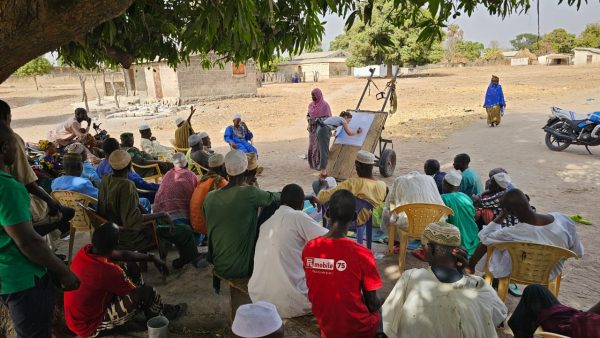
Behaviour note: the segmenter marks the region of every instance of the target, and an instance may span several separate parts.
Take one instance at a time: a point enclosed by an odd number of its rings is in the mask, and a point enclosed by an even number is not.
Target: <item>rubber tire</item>
[[[570,146],[571,143],[569,141],[565,142],[560,146],[556,146],[552,144],[551,139],[551,138],[555,136],[549,133],[546,133],[545,138],[545,143],[548,148],[553,151],[562,151],[566,149]],[[558,122],[552,126],[554,128],[557,124],[562,122]]]
[[[396,152],[392,149],[385,149],[382,153],[379,162],[379,169],[381,177],[389,177],[393,175],[396,165]]]

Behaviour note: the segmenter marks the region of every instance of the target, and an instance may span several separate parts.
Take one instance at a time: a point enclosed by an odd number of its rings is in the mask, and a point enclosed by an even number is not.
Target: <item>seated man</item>
[[[389,224],[401,227],[405,227],[408,225],[406,217],[404,213],[398,215],[390,213],[396,208],[407,204],[418,203],[425,203],[445,205],[439,193],[434,179],[430,176],[422,174],[414,170],[408,174],[399,176],[394,182],[390,191],[386,199],[382,219],[382,224],[381,229],[387,233]]]
[[[430,159],[425,162],[424,167],[424,171],[426,175],[431,176],[434,180],[438,188],[439,193],[442,194],[443,179],[446,174],[445,172],[441,172],[440,169],[440,164],[437,160],[433,159]]]
[[[509,190],[512,185],[510,176],[503,171],[492,176],[487,190],[482,193],[481,195],[472,197],[475,205],[478,209],[479,219],[480,224],[488,224],[502,212],[501,200],[505,193]],[[504,219],[503,225],[504,227],[508,226],[512,226],[520,222],[514,215],[510,215]]]
[[[373,179],[373,168],[375,161],[375,154],[362,150],[358,152],[355,163],[355,167],[358,177],[351,178],[339,184],[334,188],[326,190],[322,190],[318,193],[317,197],[321,203],[327,203],[335,192],[341,190],[347,190],[351,192],[358,198],[368,201],[373,207],[377,207],[384,202],[388,191],[387,186],[383,181]],[[368,220],[369,214],[366,210],[362,210],[357,219],[357,224],[365,224]]]
[[[171,156],[174,152],[174,148],[164,146],[160,144],[152,134],[152,130],[148,124],[142,124],[139,128],[141,139],[140,137],[140,142],[141,150],[146,153],[151,155],[155,159],[161,158],[167,161],[171,161]]]
[[[496,329],[507,316],[507,308],[497,295],[494,289],[479,276],[466,274],[463,269],[467,266],[466,252],[459,248],[461,241],[459,230],[455,226],[442,222],[430,224],[425,228],[422,238],[422,242],[425,248],[425,256],[430,268],[417,268],[404,271],[386,300],[382,308],[384,333],[390,338],[409,337],[419,338],[440,337],[497,337]]]
[[[233,125],[228,126],[225,130],[224,137],[225,142],[229,144],[232,149],[237,149],[245,153],[257,153],[257,149],[251,144],[253,138],[253,134],[248,128],[245,122],[242,122],[242,118],[240,114],[236,114],[233,119]]]
[[[173,155],[173,162],[174,168],[164,176],[159,189],[156,195],[154,206],[154,211],[160,213],[168,213],[174,223],[190,227],[190,201],[195,188],[198,182],[196,175],[187,169],[187,164],[184,153],[177,153]]]
[[[248,338],[284,338],[284,329],[283,322],[274,305],[266,302],[259,301],[252,304],[245,304],[240,306],[237,310],[231,329],[235,337]]]
[[[52,183],[52,191],[62,190],[69,191],[78,192],[96,199],[98,198],[98,189],[93,185],[91,181],[80,176],[83,170],[82,158],[81,155],[70,153],[63,156],[63,166],[65,171],[65,175],[54,179]]]
[[[168,270],[164,261],[159,259],[152,254],[144,254],[131,251],[117,250],[119,239],[119,229],[112,223],[106,223],[95,229],[92,238],[92,244],[87,244],[78,251],[71,264],[71,268],[81,281],[79,289],[64,293],[64,312],[67,325],[72,332],[81,337],[95,336],[101,332],[123,325],[133,319],[139,313],[144,313],[146,320],[162,314],[170,320],[174,320],[183,315],[187,306],[185,303],[174,305],[163,304],[160,296],[154,288],[140,282],[139,272],[131,262],[153,262],[159,270],[166,274]],[[120,264],[127,262],[125,270]]]
[[[124,228],[121,232],[119,243],[120,248],[126,250],[142,250],[153,245],[153,239],[144,222],[151,220],[162,220],[170,226],[158,226],[156,232],[161,240],[167,240],[177,247],[180,257],[171,262],[174,268],[180,268],[189,262],[199,266],[203,263],[198,253],[191,228],[187,226],[174,224],[167,213],[143,214],[138,206],[139,198],[133,183],[126,177],[131,168],[131,158],[128,153],[123,150],[116,150],[108,158],[114,173],[103,178],[99,188],[98,213],[102,216]],[[161,252],[161,256],[165,257],[167,253]]]
[[[141,199],[147,199],[151,203],[154,201],[155,195],[160,186],[159,184],[148,182],[136,173],[131,170],[128,174],[128,179],[134,182],[136,188],[145,191],[140,194]],[[101,161],[96,170],[101,180],[106,175],[112,175],[113,172],[108,159],[111,153],[120,148],[119,142],[114,138],[107,138],[102,146],[106,157]]]
[[[159,161],[152,157],[151,155],[141,151],[134,146],[134,138],[132,133],[122,133],[120,137],[121,139],[121,148],[129,153],[132,159],[132,162],[138,165],[144,166],[154,164],[158,164],[161,171],[163,175],[173,167],[171,163]],[[136,168],[135,170],[143,177],[151,176],[157,174],[155,168]]]
[[[209,246],[208,253],[208,259],[214,266],[216,272],[226,278],[237,278],[250,277],[252,273],[256,239],[258,235],[257,221],[259,208],[269,206],[275,202],[279,202],[280,194],[261,190],[257,188],[246,185],[247,159],[246,155],[238,150],[232,150],[225,157],[225,165],[229,182],[226,186],[218,190],[213,190],[207,195],[203,205],[203,211],[207,225]]]
[[[246,179],[248,185],[257,187],[258,188],[260,187],[257,180],[257,176],[259,173],[259,171],[262,172],[262,168],[258,165],[257,159],[257,155],[254,153],[246,153],[248,160],[248,170],[247,174]]]
[[[202,175],[202,173],[197,166],[198,164],[205,168],[209,167],[208,166],[208,161],[209,153],[204,152],[203,148],[202,139],[202,132],[197,134],[193,134],[189,137],[188,142],[190,146],[186,154],[186,158],[188,165],[188,169],[194,173],[198,175]]]
[[[19,152],[18,139],[7,125],[0,122],[0,303],[4,307],[3,320],[5,326],[9,315],[18,338],[51,338],[56,298],[56,292],[52,276],[58,281],[64,290],[73,290],[79,288],[79,281],[66,264],[54,255],[43,238],[34,231],[31,220],[29,195],[25,187],[7,172],[7,168],[16,160]],[[5,103],[0,100],[0,116]],[[8,336],[3,329],[2,336]]]
[[[453,164],[455,170],[461,171],[462,177],[461,186],[459,187],[459,191],[464,193],[468,196],[472,197],[472,196],[481,194],[483,192],[483,188],[479,174],[475,172],[472,168],[468,168],[471,160],[468,154],[462,153],[455,156]]]
[[[322,337],[374,337],[380,325],[381,319],[380,310],[382,302],[377,295],[377,290],[383,286],[372,251],[345,237],[349,226],[356,216],[355,211],[356,199],[349,190],[337,190],[331,198],[327,212],[331,222],[331,226],[329,232],[308,242],[302,251],[302,257],[308,290],[308,298],[312,305],[312,311],[320,327]]]
[[[525,288],[521,299],[508,323],[513,333],[515,338],[534,338],[533,332],[540,326],[546,331],[574,338],[596,337],[600,337],[600,301],[587,311],[581,311],[561,304],[553,294],[545,286],[533,284]]]
[[[558,246],[568,249],[576,253],[578,257],[583,257],[584,249],[576,231],[575,223],[567,216],[561,213],[555,212],[547,214],[541,214],[533,211],[524,193],[518,189],[514,189],[505,193],[502,201],[503,211],[489,224],[480,231],[479,236],[481,243],[469,262],[471,266],[477,265],[478,271],[484,271],[486,258],[481,259],[485,254],[488,245],[508,242],[521,241]],[[511,274],[512,262],[508,252],[504,251],[495,251],[491,258],[489,270],[495,278],[502,278]],[[514,214],[521,222],[512,227],[501,227],[508,214]],[[560,260],[552,270],[549,277],[551,281],[561,273],[564,262]]]
[[[475,208],[470,197],[465,194],[458,191],[462,177],[459,171],[453,170],[445,174],[443,185],[444,192],[441,196],[446,206],[453,210],[455,216],[448,216],[448,223],[452,224],[460,230],[461,244],[467,251],[469,256],[473,255],[479,243],[478,233],[479,229],[475,221]]]
[[[56,128],[48,133],[48,140],[56,144],[62,148],[76,141],[85,142],[88,133],[92,123],[90,117],[88,117],[87,112],[84,108],[76,108],[73,116],[66,121],[55,127]],[[81,127],[81,122],[87,121],[87,125],[85,129]]]
[[[221,154],[214,154],[209,159],[208,165],[209,172],[202,176],[202,177],[195,188],[190,201],[190,214],[192,229],[198,234],[207,235],[206,221],[203,214],[202,207],[207,194],[211,191],[220,189],[228,184],[226,171],[224,163],[224,156]]]
[[[82,157],[83,169],[81,176],[83,178],[85,178],[91,181],[97,186],[100,182],[100,178],[97,173],[96,168],[88,160],[88,156],[92,156],[95,157],[84,145],[78,142],[76,142],[71,144],[65,148],[66,153],[78,154]]]
[[[188,138],[195,133],[191,125],[191,120],[195,112],[195,108],[192,106],[190,106],[190,113],[186,121],[183,118],[179,117],[176,118],[175,123],[177,127],[175,134],[174,145],[178,148],[189,148]]]
[[[305,194],[301,187],[295,184],[291,184],[284,187],[281,193],[281,205],[271,218],[261,225],[254,258],[254,270],[248,285],[249,294],[253,302],[264,301],[274,304],[282,318],[289,318],[311,314],[311,305],[307,297],[308,291],[302,261],[302,251],[307,242],[328,232],[328,231],[303,212]]]

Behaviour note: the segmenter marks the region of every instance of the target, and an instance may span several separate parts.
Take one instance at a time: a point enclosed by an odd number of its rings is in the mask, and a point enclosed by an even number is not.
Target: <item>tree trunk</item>
[[[128,75],[125,69],[123,67],[121,70],[122,72],[124,81],[125,95],[127,98],[129,95],[129,80]]]
[[[98,90],[97,86],[96,75],[92,75],[92,78],[94,86],[95,91],[97,95],[98,102],[98,106],[100,106],[102,105],[101,100],[101,96]]]
[[[387,70],[386,77],[388,78],[392,78],[393,76],[393,64],[392,62],[388,62],[387,65]]]
[[[87,95],[85,87],[86,78],[84,74],[79,73],[78,76],[79,78],[82,91],[82,101],[83,101],[85,105],[85,109],[89,112],[89,108]]]
[[[111,87],[114,95],[115,103],[117,108],[120,108],[119,101],[118,102],[118,97],[114,81],[114,73],[110,73],[110,75]]]
[[[36,91],[39,91],[39,87],[38,85],[37,78],[34,74],[33,76],[34,82],[36,86]]]
[[[4,81],[20,67],[36,57],[75,40],[82,39],[87,32],[104,22],[121,15],[135,0],[81,0],[75,1],[43,0],[1,0],[0,8],[0,84]]]

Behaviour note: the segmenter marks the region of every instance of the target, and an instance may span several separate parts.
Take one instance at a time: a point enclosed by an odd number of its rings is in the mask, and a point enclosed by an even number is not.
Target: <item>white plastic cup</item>
[[[148,332],[148,338],[169,338],[169,331],[168,329],[169,325],[169,321],[166,317],[162,316],[157,316],[152,318],[147,322]]]

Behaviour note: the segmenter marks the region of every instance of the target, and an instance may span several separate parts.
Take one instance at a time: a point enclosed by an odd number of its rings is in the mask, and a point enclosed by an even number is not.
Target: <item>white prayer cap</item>
[[[81,154],[85,152],[86,150],[86,148],[82,143],[76,142],[67,146],[65,150],[66,150],[67,153],[72,153]]]
[[[283,323],[281,318],[277,312],[276,308],[273,304],[262,301],[258,301],[254,303],[242,305],[238,308],[232,325],[232,332],[237,336],[250,338],[263,337],[271,334],[280,329]]]
[[[508,174],[501,172],[492,176],[492,177],[494,180],[501,188],[506,189],[510,184],[512,182],[510,177]]]
[[[456,187],[460,186],[462,179],[462,174],[457,170],[452,170],[445,174],[444,181],[453,186]]]
[[[176,153],[172,155],[172,162],[175,167],[184,168],[188,166],[187,160],[185,155],[181,153]]]
[[[206,131],[202,131],[202,132],[197,133],[200,138],[203,139],[207,137],[208,137],[208,133]]]
[[[336,182],[335,178],[329,176],[325,178],[325,182],[327,183],[328,189],[331,189],[336,187],[337,186],[337,182]]]
[[[375,162],[375,156],[374,154],[364,150],[360,150],[357,155],[356,161],[360,163],[367,164],[374,164]]]
[[[241,114],[235,114],[233,118],[233,120],[237,119],[241,119],[242,118]]]
[[[188,139],[189,146],[192,147],[200,143],[202,139],[199,134],[193,134],[189,136]]]
[[[150,128],[151,127],[147,124],[143,124],[139,126],[139,131],[149,130]]]
[[[178,116],[175,120],[175,124],[178,126],[185,121],[184,120],[183,118]]]
[[[246,154],[239,150],[232,150],[226,154],[225,159],[225,163],[226,171],[229,176],[237,176],[243,174],[247,170],[248,166],[248,160]]]
[[[209,168],[216,168],[222,166],[224,163],[224,156],[221,154],[214,154],[208,158],[208,164]]]

